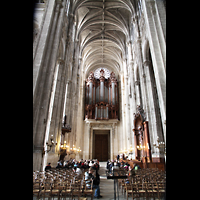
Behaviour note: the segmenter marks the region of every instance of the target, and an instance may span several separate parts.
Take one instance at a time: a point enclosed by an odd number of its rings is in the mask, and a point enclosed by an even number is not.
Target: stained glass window
[[[103,69],[104,71],[104,76],[107,80],[110,76],[110,71],[106,68],[99,68],[97,69],[96,69],[94,73],[94,77],[97,79],[99,79],[100,75],[100,70]]]

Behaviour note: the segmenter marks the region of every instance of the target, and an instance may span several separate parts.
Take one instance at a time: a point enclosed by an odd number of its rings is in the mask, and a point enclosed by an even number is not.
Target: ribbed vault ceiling
[[[87,76],[89,72],[94,70],[99,67],[105,67],[111,71],[114,71],[117,75],[121,69],[123,60],[126,58],[126,42],[130,41],[129,36],[130,31],[129,24],[131,17],[134,12],[133,6],[130,1],[124,0],[83,0],[76,0],[73,9],[75,16],[76,26],[77,24],[76,40],[78,40],[80,45],[80,56],[82,56],[82,60],[84,68],[85,73]]]

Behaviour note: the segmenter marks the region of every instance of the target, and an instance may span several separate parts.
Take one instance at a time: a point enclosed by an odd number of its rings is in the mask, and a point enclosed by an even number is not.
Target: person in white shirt
[[[82,170],[80,168],[74,167],[73,170],[77,175],[78,176],[80,176],[82,174]]]

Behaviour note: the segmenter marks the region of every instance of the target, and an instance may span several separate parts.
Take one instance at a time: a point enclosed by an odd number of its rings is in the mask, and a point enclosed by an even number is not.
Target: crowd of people
[[[75,159],[68,159],[70,160],[66,160],[62,161],[60,159],[57,163],[56,169],[57,168],[64,168],[71,169],[75,167],[77,168],[90,169],[88,168],[93,167],[95,169],[99,169],[99,162],[96,158],[96,160],[84,160],[82,159],[78,161]],[[51,168],[51,163],[47,163],[49,164],[45,167],[45,172],[46,170]]]
[[[126,170],[131,170],[135,169],[133,170],[141,169],[141,167],[137,164],[135,162],[133,168],[131,167],[129,163],[125,161],[125,163],[123,159],[121,160],[117,159],[115,160],[111,160],[113,161],[108,160],[107,163],[107,168],[108,172],[111,172],[114,166],[116,169],[116,167],[123,168]]]

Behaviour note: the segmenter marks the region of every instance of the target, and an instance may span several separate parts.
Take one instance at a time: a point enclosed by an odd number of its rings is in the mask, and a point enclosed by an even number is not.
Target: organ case
[[[110,77],[107,79],[105,78],[103,69],[100,70],[100,75],[99,79],[95,78],[93,72],[90,72],[90,73],[86,81],[85,90],[85,119],[86,119],[106,120],[111,119],[118,119],[118,106],[119,108],[118,99],[118,83],[114,72],[110,72]]]

